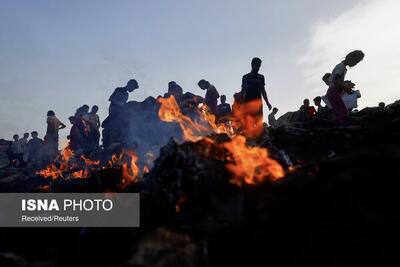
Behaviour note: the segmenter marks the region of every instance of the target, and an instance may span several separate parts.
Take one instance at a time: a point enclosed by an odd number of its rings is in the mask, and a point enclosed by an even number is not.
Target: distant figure
[[[22,137],[19,141],[21,144],[22,149],[23,153],[23,158],[25,164],[28,160],[28,148],[27,144],[28,144],[29,133],[24,133],[23,138]]]
[[[13,167],[22,166],[24,165],[23,154],[23,149],[21,145],[22,144],[19,139],[19,135],[17,134],[16,133],[13,137],[13,141],[14,140],[11,144],[10,151],[10,166]]]
[[[314,104],[317,108],[317,115],[321,112],[323,108],[322,103],[322,98],[319,96],[315,97],[313,100]]]
[[[378,105],[378,107],[382,110],[384,110],[386,105],[385,104],[384,102],[380,102]]]
[[[69,136],[68,135],[69,141],[69,145],[72,150],[79,153],[80,150],[85,148],[85,146],[87,139],[87,132],[86,132],[83,124],[81,119],[77,116],[72,116],[68,118],[70,119],[69,120],[72,125]]]
[[[174,81],[170,81],[168,84],[168,90],[167,97],[173,95],[178,105],[181,103],[183,95],[183,90],[181,86],[179,85]]]
[[[45,151],[48,156],[53,157],[57,155],[58,154],[59,138],[59,130],[62,129],[66,128],[66,125],[61,122],[56,116],[54,112],[54,111],[51,110],[47,112],[47,129],[46,134],[44,138],[44,142],[46,151]]]
[[[342,98],[342,93],[347,92],[348,94],[352,94],[352,89],[354,88],[355,84],[349,81],[345,81],[345,77],[347,72],[347,66],[352,67],[356,66],[360,62],[364,59],[364,53],[360,50],[356,50],[349,53],[342,62],[335,66],[333,70],[329,79],[329,88],[327,92],[327,97],[332,107],[333,111],[335,115],[335,121],[338,122],[348,115],[348,110]]]
[[[36,164],[40,160],[43,147],[43,140],[38,137],[38,132],[36,131],[31,132],[31,137],[30,141],[29,139],[27,146],[28,148],[28,152],[29,158],[28,156],[28,161],[33,163]]]
[[[217,115],[218,115],[218,99],[220,96],[216,88],[209,82],[203,79],[198,82],[198,85],[202,90],[206,90],[205,101],[205,103],[209,109],[212,114]]]
[[[310,106],[310,102],[309,99],[304,99],[303,101],[303,105],[301,106],[300,111],[304,112],[306,116],[306,120],[312,120],[316,118],[316,113],[317,113],[316,109],[312,106]]]
[[[76,110],[75,115],[76,116],[82,117],[87,116],[87,115],[89,111],[89,106],[85,104],[83,105]]]
[[[218,116],[220,120],[226,120],[226,118],[230,116],[232,112],[230,104],[226,103],[226,97],[225,95],[221,95],[220,101],[222,102],[220,103],[222,104],[218,105]]]
[[[119,87],[115,89],[113,93],[108,100],[112,103],[110,103],[109,112],[110,114],[114,112],[119,112],[123,106],[127,103],[129,97],[129,93],[139,88],[137,81],[135,79],[130,79],[125,87]]]
[[[278,123],[275,117],[275,116],[277,113],[278,112],[278,108],[274,107],[272,110],[272,111],[268,116],[268,122],[270,126],[270,127],[275,128],[279,127],[278,126]]]
[[[98,110],[98,106],[96,105],[95,104],[92,108],[92,109],[88,115],[88,120],[90,129],[89,134],[89,138],[91,145],[91,149],[95,149],[98,148],[99,144],[100,137],[100,133],[99,128],[100,130],[100,120],[98,114],[97,115]]]

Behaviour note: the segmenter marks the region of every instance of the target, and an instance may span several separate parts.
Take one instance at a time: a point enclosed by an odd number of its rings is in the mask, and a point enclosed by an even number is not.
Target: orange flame
[[[262,119],[263,119],[262,110],[262,101],[257,99],[252,101],[241,103],[235,103],[233,107],[233,126],[247,138],[254,138],[259,137],[262,133],[264,129]]]
[[[39,171],[37,171],[37,174],[43,177],[51,177],[52,179],[63,178],[65,178],[64,177],[63,173],[67,171],[73,167],[70,163],[70,159],[74,156],[73,150],[68,147],[65,147],[57,157],[55,160],[59,162],[59,167],[58,167],[53,163],[49,165],[44,169]]]
[[[203,137],[215,132],[216,133],[225,133],[231,136],[231,131],[226,127],[222,124],[216,124],[215,116],[209,112],[207,107],[204,105],[199,111],[199,121],[194,121],[189,117],[185,115],[181,112],[179,107],[174,97],[170,96],[169,98],[159,98],[158,100],[161,105],[159,112],[159,117],[162,121],[169,122],[175,122],[179,124],[183,134],[185,141],[190,141],[195,142],[201,140]]]
[[[60,169],[58,168],[52,163],[53,164],[48,165],[45,169],[38,171],[37,170],[37,174],[43,177],[51,177],[53,179],[57,179],[58,177],[62,177],[62,173]]]
[[[203,106],[200,111],[200,120],[208,124],[201,124],[182,114],[174,98],[172,96],[168,98],[159,98],[161,105],[159,115],[160,119],[167,122],[175,122],[179,124],[182,130],[185,140],[195,142],[204,139],[205,144],[214,143],[210,138],[203,138],[211,132],[220,133],[225,133],[232,138],[232,141],[223,144],[222,146],[230,152],[232,156],[231,162],[226,164],[226,168],[234,175],[231,182],[240,186],[244,183],[249,184],[259,184],[268,179],[274,181],[283,177],[285,173],[282,167],[277,161],[270,158],[267,149],[258,147],[248,147],[246,144],[246,138],[254,138],[259,136],[263,133],[262,114],[262,104],[261,100],[256,100],[244,103],[237,103],[233,115],[233,127],[228,127],[224,124],[217,124],[215,121],[215,116],[209,112],[207,107]],[[211,147],[206,145],[204,154],[208,155],[207,148],[211,149]],[[235,132],[241,132],[245,135],[239,135],[235,136]]]
[[[284,177],[285,173],[281,165],[275,160],[269,157],[267,149],[258,147],[248,147],[246,144],[246,140],[244,136],[238,136],[233,138],[231,142],[225,143],[224,146],[232,155],[232,162],[226,164],[226,168],[234,175],[230,182],[239,186],[240,186],[244,183],[249,184],[259,184],[268,179],[274,181]]]
[[[74,151],[67,146],[67,147],[63,149],[59,155],[57,156],[56,161],[60,165],[58,167],[53,163],[49,165],[44,169],[36,172],[37,174],[43,177],[50,177],[53,179],[61,178],[65,178],[67,173],[71,173],[70,174],[72,178],[86,178],[89,176],[90,172],[93,168],[93,166],[98,166],[100,163],[100,161],[94,161],[83,156],[79,157],[85,162],[85,166],[84,170],[73,171],[78,165],[70,160],[74,158]]]
[[[136,163],[137,162],[139,158],[138,157],[134,151],[129,150],[124,153],[124,154],[129,157],[130,157],[130,161],[129,165],[127,161],[122,164],[122,183],[123,187],[135,181],[138,177],[139,172],[139,168]]]

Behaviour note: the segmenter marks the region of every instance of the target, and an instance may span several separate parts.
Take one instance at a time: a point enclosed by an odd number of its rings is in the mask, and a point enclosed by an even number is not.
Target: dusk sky
[[[45,134],[47,110],[53,109],[62,122],[70,126],[67,119],[82,104],[97,105],[101,108],[99,114],[102,120],[106,117],[109,103],[107,99],[116,87],[125,85],[129,79],[136,78],[141,88],[130,95],[130,100],[142,100],[148,96],[157,96],[166,93],[168,81],[174,80],[183,87],[184,91],[205,95],[197,86],[198,80],[205,78],[215,85],[219,92],[227,95],[228,102],[232,103],[232,94],[240,90],[242,76],[250,71],[250,60],[257,55],[264,61],[260,72],[265,75],[267,92],[272,104],[280,109],[278,115],[299,109],[303,99],[325,94],[326,88],[321,80],[323,74],[330,71],[350,50],[361,49],[366,53],[364,61],[348,71],[347,78],[355,82],[362,95],[359,103],[361,107],[377,105],[381,100],[390,103],[399,99],[400,69],[400,0],[346,0],[324,1],[317,0],[235,1],[224,0],[180,1],[175,0],[87,1],[28,1],[0,0],[0,138],[11,139],[14,133],[21,134],[37,130],[41,138]],[[59,132],[64,139],[69,130]]]

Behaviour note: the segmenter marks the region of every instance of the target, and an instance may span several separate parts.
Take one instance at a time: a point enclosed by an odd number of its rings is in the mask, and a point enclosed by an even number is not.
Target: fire
[[[204,137],[212,133],[225,133],[231,135],[231,130],[221,124],[221,125],[216,124],[216,120],[214,115],[210,113],[205,105],[199,110],[199,121],[194,121],[189,117],[185,115],[181,112],[179,107],[174,97],[170,96],[169,98],[159,98],[158,102],[162,104],[159,111],[159,117],[162,121],[169,122],[174,122],[179,124],[182,130],[183,136],[185,141],[190,141],[195,142],[200,140]]]
[[[173,96],[166,98],[159,98],[161,105],[159,112],[160,119],[167,122],[175,122],[179,124],[182,130],[185,140],[195,142],[200,140],[204,140],[206,145],[204,154],[208,155],[207,150],[207,143],[213,143],[213,140],[205,137],[211,133],[225,133],[232,138],[232,141],[220,145],[228,150],[232,157],[230,162],[225,166],[234,175],[231,182],[240,186],[244,183],[249,184],[259,184],[268,179],[274,181],[284,177],[285,173],[282,167],[277,161],[270,158],[267,149],[258,147],[248,147],[246,144],[246,138],[255,138],[261,135],[263,131],[262,114],[262,102],[258,100],[245,103],[236,103],[232,120],[232,128],[224,124],[217,124],[214,115],[209,112],[207,107],[203,106],[200,110],[200,117],[201,123],[192,120],[187,116],[181,113],[180,109]],[[235,135],[239,132],[244,135]]]
[[[38,171],[37,174],[43,177],[52,177],[50,178],[55,179],[59,177],[62,177],[62,173],[60,169],[58,168],[52,163],[53,164],[48,165],[45,169]]]
[[[123,154],[118,155],[114,154],[113,154],[111,158],[108,162],[108,166],[111,167],[113,167],[121,162],[122,158],[122,156]]]
[[[86,172],[83,170],[79,170],[81,171],[76,171],[71,174],[72,177],[75,178],[86,178]]]
[[[285,173],[281,165],[275,160],[269,157],[267,149],[258,147],[248,147],[246,144],[246,140],[244,136],[237,136],[230,142],[225,143],[224,146],[232,155],[232,162],[226,164],[226,168],[234,175],[230,183],[240,186],[244,183],[253,185],[262,183],[267,179],[274,181],[284,177]]]
[[[98,166],[100,163],[100,161],[94,161],[83,156],[79,157],[85,164],[84,169],[76,171],[74,171],[77,167],[77,162],[73,161],[74,155],[74,151],[67,146],[67,147],[63,149],[54,162],[49,165],[44,169],[37,172],[37,174],[43,177],[50,177],[53,179],[62,178],[66,178],[66,175],[70,173],[71,178],[86,178],[89,176],[90,172],[94,167],[92,166]],[[55,166],[59,164],[59,167]]]
[[[139,168],[137,165],[138,157],[134,151],[129,150],[124,152],[125,156],[129,157],[130,159],[130,163],[126,162],[122,163],[122,182],[123,186],[125,186],[135,181],[138,177],[139,172]]]
[[[253,100],[253,101],[242,103],[235,103],[233,107],[233,126],[247,138],[255,138],[259,137],[262,133],[264,129],[262,119],[262,104],[261,100]]]
[[[59,167],[58,167],[53,163],[49,165],[44,169],[37,172],[40,176],[45,177],[51,177],[52,179],[63,178],[64,178],[64,172],[66,172],[72,168],[74,167],[70,164],[70,161],[73,157],[74,155],[73,150],[68,147],[65,147],[57,157],[55,161],[59,163]]]

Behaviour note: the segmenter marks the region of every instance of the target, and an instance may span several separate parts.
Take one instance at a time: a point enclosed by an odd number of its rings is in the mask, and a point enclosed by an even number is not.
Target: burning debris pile
[[[108,150],[94,157],[75,156],[66,149],[50,169],[46,168],[30,178],[13,179],[5,177],[0,180],[2,190],[40,179],[41,187],[53,192],[74,191],[120,191],[141,193],[141,229],[115,229],[108,231],[97,229],[60,231],[60,250],[51,256],[70,264],[84,263],[102,266],[255,266],[261,264],[275,266],[325,266],[386,265],[398,261],[396,246],[391,246],[400,236],[398,227],[400,215],[395,205],[400,201],[397,191],[400,174],[397,164],[400,159],[400,103],[396,102],[383,109],[366,109],[352,115],[348,125],[339,127],[323,120],[304,123],[296,127],[283,127],[276,129],[262,129],[262,135],[255,138],[245,138],[246,128],[239,132],[229,124],[220,125],[202,108],[193,116],[186,115],[172,98],[159,99],[158,115],[163,126],[180,132],[179,138],[171,138],[161,149],[150,170],[140,166],[140,155],[130,150],[115,154]],[[65,253],[64,246],[77,244],[83,249]],[[3,239],[7,241],[21,235],[12,229]],[[34,262],[39,262],[38,251],[26,256]],[[33,239],[49,233],[32,232]],[[113,242],[113,247],[102,247],[106,242]],[[2,178],[8,171],[2,170]],[[33,190],[32,186],[23,190]]]

